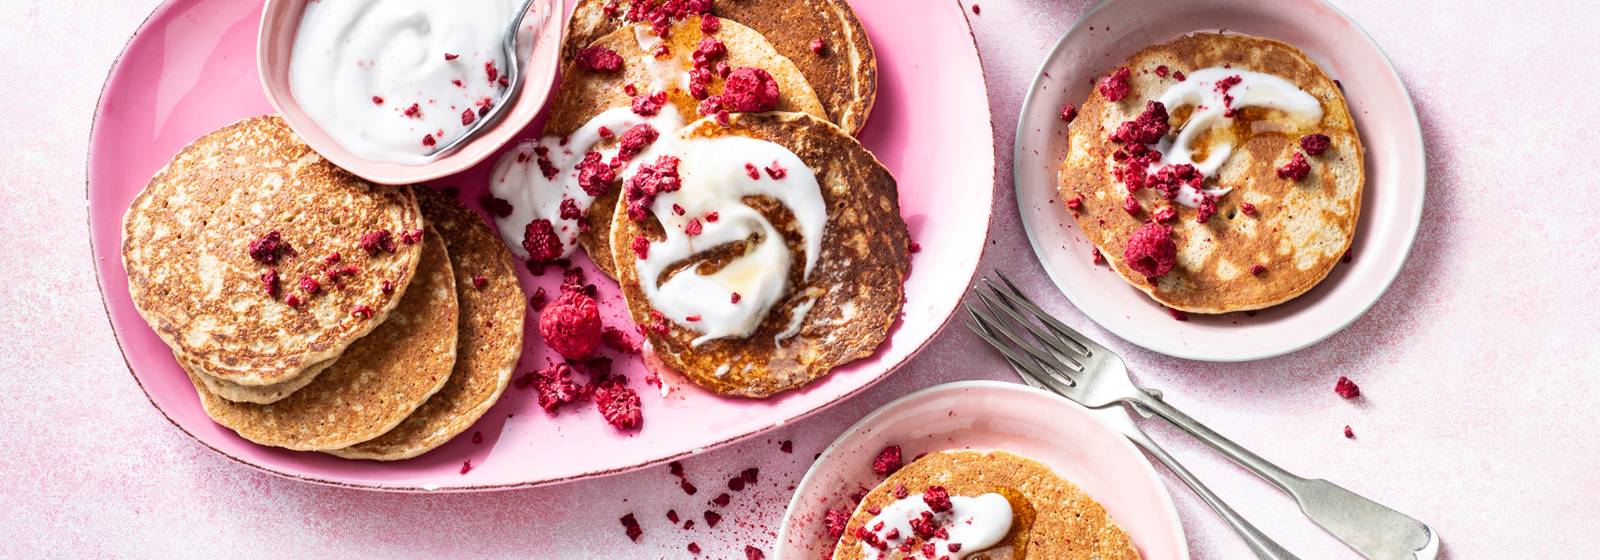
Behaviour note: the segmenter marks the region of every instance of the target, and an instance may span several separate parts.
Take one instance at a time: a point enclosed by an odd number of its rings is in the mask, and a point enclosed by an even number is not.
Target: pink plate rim
[[[784,560],[789,547],[793,517],[806,508],[801,502],[812,497],[807,491],[822,466],[836,459],[833,455],[849,443],[872,429],[882,417],[917,402],[938,397],[947,393],[976,392],[1010,392],[1044,398],[1063,412],[1080,416],[1114,442],[1115,452],[1133,458],[1141,465],[1141,478],[1148,487],[1153,488],[1161,503],[1161,520],[1171,536],[1178,557],[1189,557],[1187,537],[1175,503],[1152,463],[1124,436],[1107,426],[1086,408],[1054,393],[1018,383],[990,380],[973,380],[947,383],[926,388],[900,397],[876,409],[846,429],[821,452],[796,487],[787,507],[776,537],[775,556],[776,560]]]
[[[879,383],[917,356],[949,325],[961,297],[976,277],[978,265],[988,245],[988,234],[992,225],[994,192],[998,184],[998,173],[992,145],[981,157],[988,162],[990,185],[986,192],[989,203],[972,210],[982,212],[983,233],[963,243],[975,243],[975,249],[964,249],[976,253],[971,259],[972,267],[960,289],[951,291],[953,300],[939,325],[913,348],[892,364],[883,367],[882,372],[849,391],[778,422],[766,424],[751,431],[693,449],[633,464],[538,480],[519,481],[514,483],[440,486],[341,480],[329,477],[311,476],[271,467],[240,457],[206,441],[186,428],[157,403],[134,369],[112,315],[106,293],[106,278],[98,246],[92,233],[89,238],[90,256],[97,279],[96,286],[102,301],[102,308],[126,368],[149,402],[167,421],[197,443],[233,461],[262,472],[287,479],[334,487],[400,493],[477,492],[531,488],[627,472],[701,453],[759,435],[784,424],[806,418],[863,392]],[[157,17],[174,4],[169,1],[157,5],[132,34],[109,68],[91,124],[85,184],[86,203],[92,200],[95,136],[99,126],[101,112],[106,106],[106,92],[130,47]],[[976,41],[960,0],[952,0],[966,28],[969,46],[976,57]],[[92,232],[94,225],[93,207],[88,205],[86,220]],[[986,93],[986,82],[980,60],[978,80]],[[993,121],[985,105],[982,109],[988,116],[984,119],[992,135]]]
[[[1163,313],[1150,314],[1140,309],[1140,320],[1091,300],[1080,284],[1087,281],[1076,271],[1063,270],[1051,264],[1055,244],[1064,242],[1087,253],[1088,243],[1074,239],[1055,239],[1040,231],[1037,221],[1051,218],[1028,208],[1035,194],[1029,185],[1046,180],[1051,198],[1055,196],[1055,153],[1040,145],[1040,136],[1054,129],[1054,123],[1040,121],[1059,113],[1058,107],[1038,107],[1055,93],[1044,93],[1052,81],[1048,73],[1054,61],[1069,56],[1069,41],[1092,31],[1098,16],[1136,0],[1105,0],[1081,17],[1056,43],[1031,82],[1020,109],[1013,150],[1013,186],[1022,224],[1036,257],[1054,284],[1086,317],[1122,339],[1146,349],[1177,358],[1214,362],[1244,362],[1274,357],[1298,351],[1329,338],[1360,318],[1384,295],[1406,265],[1420,226],[1427,184],[1426,156],[1421,128],[1412,97],[1387,55],[1358,23],[1326,0],[1295,0],[1300,6],[1260,0],[1229,3],[1234,9],[1291,12],[1304,9],[1322,10],[1335,16],[1355,31],[1361,43],[1348,49],[1367,49],[1384,63],[1380,71],[1403,102],[1404,113],[1391,116],[1405,120],[1399,126],[1409,130],[1401,147],[1414,162],[1399,161],[1400,155],[1373,149],[1365,130],[1373,125],[1371,116],[1355,115],[1367,149],[1368,176],[1363,200],[1362,223],[1376,219],[1373,205],[1379,201],[1373,187],[1400,191],[1389,197],[1411,205],[1409,214],[1397,217],[1398,235],[1383,240],[1381,249],[1359,244],[1353,249],[1370,258],[1357,258],[1357,267],[1381,256],[1382,266],[1358,300],[1332,313],[1323,308],[1297,311],[1333,317],[1307,330],[1292,332],[1280,328],[1261,338],[1272,342],[1253,350],[1241,351],[1226,347],[1189,346],[1182,343],[1182,334]],[[1371,170],[1376,159],[1401,168],[1399,184],[1378,185]],[[1261,311],[1263,315],[1294,307],[1328,289],[1342,264],[1320,285],[1295,300]],[[1138,302],[1147,307],[1162,307],[1137,290],[1127,287],[1128,298],[1119,298],[1117,303]],[[1037,169],[1041,162],[1048,164],[1048,176],[1044,180]],[[1162,2],[1142,2],[1148,10],[1160,10]],[[1066,232],[1077,234],[1076,224],[1067,223]],[[1215,31],[1219,27],[1205,27],[1187,31]],[[1356,113],[1357,97],[1351,96],[1352,113]],[[1358,228],[1356,237],[1359,242],[1364,232]],[[1223,32],[1234,29],[1221,25]],[[1087,91],[1087,86],[1074,86]]]

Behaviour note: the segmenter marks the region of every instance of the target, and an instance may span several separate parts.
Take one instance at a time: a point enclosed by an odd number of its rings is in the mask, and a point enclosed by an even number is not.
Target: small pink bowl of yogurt
[[[431,0],[268,0],[258,36],[257,63],[266,96],[275,109],[311,147],[338,166],[375,183],[399,185],[424,182],[464,171],[498,151],[534,119],[546,102],[559,67],[563,4],[556,0],[535,0],[518,29],[521,88],[510,88],[501,43],[522,0],[461,0],[443,3]],[[480,119],[495,118],[460,145],[444,150]],[[490,112],[504,102],[512,105]]]

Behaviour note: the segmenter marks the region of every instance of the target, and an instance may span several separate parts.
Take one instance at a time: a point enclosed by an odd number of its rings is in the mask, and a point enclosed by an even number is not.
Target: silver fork
[[[1045,383],[1052,390],[1089,408],[1105,408],[1124,403],[1148,409],[1204,442],[1292,496],[1307,517],[1363,556],[1379,559],[1435,559],[1440,538],[1428,525],[1325,480],[1303,478],[1287,471],[1226,438],[1132,383],[1121,357],[1050,316],[1020,292],[1008,279],[998,273],[1001,284],[985,278],[976,293],[983,306],[966,305],[976,324],[974,331],[1000,351],[1014,367]],[[1234,527],[1258,555],[1267,558],[1290,558],[1294,557],[1261,534],[1247,525]]]

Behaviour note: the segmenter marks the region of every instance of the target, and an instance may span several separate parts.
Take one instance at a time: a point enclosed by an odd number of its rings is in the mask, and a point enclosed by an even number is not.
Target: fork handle
[[[1239,514],[1206,486],[1185,467],[1169,454],[1140,429],[1134,427],[1130,430],[1124,430],[1124,435],[1160,462],[1182,481],[1228,524],[1258,558],[1265,560],[1298,560],[1298,558],[1262,532]]]
[[[1324,480],[1309,480],[1290,473],[1219,434],[1170,405],[1141,391],[1136,391],[1127,400],[1144,406],[1270,482],[1294,498],[1302,511],[1309,518],[1344,543],[1369,558],[1414,558],[1427,556],[1418,553],[1426,549],[1429,543],[1437,540],[1437,535],[1426,525],[1398,511]]]

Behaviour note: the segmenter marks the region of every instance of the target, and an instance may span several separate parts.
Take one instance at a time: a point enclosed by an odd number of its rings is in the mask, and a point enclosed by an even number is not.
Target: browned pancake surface
[[[703,387],[727,395],[763,397],[812,382],[838,366],[874,353],[900,313],[908,264],[908,233],[900,216],[895,179],[868,150],[835,125],[809,115],[794,113],[735,114],[727,128],[705,118],[678,132],[685,140],[735,135],[774,142],[796,154],[815,174],[829,213],[821,244],[822,252],[809,279],[802,279],[803,267],[791,267],[788,294],[774,306],[757,330],[748,337],[719,339],[694,347],[690,343],[699,334],[670,323],[667,334],[646,333],[662,363]],[[612,239],[619,278],[633,319],[640,324],[649,324],[651,308],[638,284],[635,257],[629,245],[643,231],[658,237],[661,226],[652,219],[648,227],[628,219],[625,207],[618,207]],[[753,206],[784,232],[793,256],[805,255],[805,245],[785,208],[757,198]],[[775,344],[774,337],[788,328],[796,306],[814,300],[796,336]]]
[[[1081,198],[1084,207],[1074,215],[1083,232],[1124,279],[1166,306],[1189,312],[1216,313],[1264,308],[1292,299],[1320,283],[1348,249],[1358,220],[1364,179],[1363,150],[1341,90],[1300,50],[1275,40],[1228,34],[1196,34],[1145,49],[1120,66],[1133,69],[1130,95],[1114,103],[1093,91],[1069,127],[1069,153],[1057,176],[1060,201]],[[1176,81],[1176,73],[1223,65],[1278,75],[1319,99],[1325,112],[1321,123],[1310,129],[1295,129],[1285,117],[1258,108],[1242,108],[1234,129],[1240,136],[1228,161],[1207,185],[1233,188],[1218,200],[1218,213],[1204,225],[1197,223],[1195,210],[1163,200],[1160,193],[1148,188],[1136,195],[1145,211],[1132,217],[1122,209],[1127,188],[1115,179],[1112,155],[1119,146],[1108,137],[1123,121],[1131,120]],[[1180,215],[1172,230],[1179,250],[1177,266],[1154,284],[1125,265],[1123,254],[1128,239],[1159,207],[1174,206]],[[1312,174],[1298,182],[1276,176],[1276,170],[1298,153],[1300,136],[1315,133],[1327,134],[1333,146],[1321,155],[1307,157]],[[1186,113],[1170,107],[1174,135]],[[1242,203],[1252,204],[1258,213],[1252,217],[1240,209]],[[1154,71],[1163,64],[1170,72],[1165,78]],[[1250,272],[1257,263],[1266,268],[1259,276]]]
[[[923,493],[931,486],[941,486],[952,496],[976,496],[993,492],[1005,496],[1013,507],[1013,528],[1001,545],[968,557],[974,560],[1038,559],[1043,560],[1072,559],[1114,560],[1140,558],[1130,538],[1110,517],[1102,506],[1073,484],[1059,477],[1048,467],[1036,461],[1003,451],[982,452],[962,450],[931,453],[901,468],[865,496],[850,519],[844,536],[834,549],[835,560],[857,560],[865,558],[854,530],[875,516],[868,509],[884,507],[898,500],[893,494],[897,486],[904,485],[911,497]]]
[[[394,429],[373,440],[329,453],[347,458],[394,460],[410,458],[438,447],[470,427],[498,401],[508,383],[522,348],[527,303],[515,271],[513,258],[493,229],[477,214],[452,198],[428,188],[415,189],[425,218],[447,245],[450,262],[456,276],[456,293],[459,309],[459,329],[455,367],[444,386]]]
[[[551,116],[545,128],[545,135],[567,136],[607,109],[630,106],[632,99],[625,91],[626,85],[633,85],[640,94],[648,94],[656,77],[641,59],[650,56],[641,50],[633,28],[617,29],[594,42],[620,54],[624,60],[623,71],[616,73],[603,73],[579,69],[573,64],[568,64],[552,105]],[[825,115],[821,103],[793,63],[776,52],[759,33],[733,22],[723,22],[714,36],[725,43],[728,53],[725,62],[732,68],[751,67],[765,69],[777,82],[781,90],[777,111],[809,113],[821,117]],[[670,109],[675,107],[685,124],[698,119],[698,102],[684,89],[678,75],[692,67],[691,55],[702,36],[699,16],[694,16],[674,24],[666,40],[670,56],[657,60],[660,67],[669,69],[675,77],[666,84]],[[589,230],[580,234],[579,240],[599,269],[609,276],[615,277],[610,255],[609,238],[613,210],[618,199],[617,188],[593,201],[588,212]],[[710,95],[720,95],[725,80],[714,78],[709,88]],[[664,135],[671,131],[657,131]]]
[[[306,387],[275,403],[265,405],[227,401],[211,393],[190,373],[205,411],[218,423],[259,444],[299,450],[327,450],[343,448],[378,437],[391,430],[439,390],[449,378],[457,356],[458,316],[455,282],[446,248],[438,233],[430,230],[425,236],[417,277],[389,318],[369,334],[350,346],[338,360]]]
[[[424,227],[410,187],[375,187],[337,168],[304,146],[279,117],[258,117],[235,123],[200,138],[177,154],[134,200],[124,219],[123,256],[133,302],[151,326],[196,373],[242,385],[264,386],[290,382],[318,364],[332,359],[383,320],[397,303],[415,271],[421,248],[397,242],[400,233]],[[259,263],[249,256],[249,243],[275,230],[293,250],[274,265]],[[396,252],[369,255],[360,248],[361,236],[382,229],[396,237]],[[270,269],[277,269],[282,296],[270,296],[260,277]],[[339,254],[338,267],[353,267],[353,273],[330,282],[328,257]],[[307,294],[297,286],[302,277],[312,277],[320,286],[317,295]],[[298,310],[285,302],[291,293],[307,301]],[[361,306],[371,310],[372,320],[351,316]],[[379,288],[386,281],[396,288],[389,294]]]
[[[877,85],[877,68],[872,42],[846,0],[719,0],[713,3],[712,15],[738,22],[755,30],[772,43],[776,51],[794,62],[818,96],[830,120],[854,136],[862,129],[873,107]],[[629,2],[618,2],[614,16],[608,16],[604,6],[611,0],[579,0],[568,23],[564,52],[568,61],[580,49],[599,38],[628,25],[624,18]],[[824,48],[820,53],[812,50],[813,42],[820,39]]]

